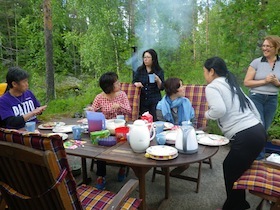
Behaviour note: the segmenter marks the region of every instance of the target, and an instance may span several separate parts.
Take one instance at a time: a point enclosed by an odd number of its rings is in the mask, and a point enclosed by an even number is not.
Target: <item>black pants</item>
[[[157,103],[147,104],[146,102],[142,103],[144,102],[140,102],[140,116],[144,113],[148,111],[149,111],[149,112],[153,117],[153,121],[157,121],[156,110]]]
[[[105,177],[106,175],[106,161],[103,161],[97,160],[97,168],[96,175],[99,176]],[[124,165],[120,165],[121,168],[125,168],[125,167]]]
[[[223,163],[223,167],[224,177],[226,189],[227,198],[223,206],[223,210],[238,210],[249,209],[250,207],[249,203],[246,200],[245,190],[233,190],[232,188],[235,181],[249,168],[260,152],[264,147],[266,139],[266,133],[264,127],[260,124],[259,124],[250,128],[237,133],[233,138],[234,140],[231,141],[231,148],[228,154]]]
[[[106,162],[105,161],[101,161],[97,160],[97,168],[96,175],[99,176],[105,177],[106,175]]]

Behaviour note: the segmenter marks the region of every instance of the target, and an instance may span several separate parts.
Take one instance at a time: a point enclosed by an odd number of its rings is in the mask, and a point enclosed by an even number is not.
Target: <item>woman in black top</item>
[[[158,62],[158,59],[157,54],[154,49],[151,49],[144,51],[142,56],[143,58],[143,64],[139,67],[138,68],[134,75],[133,82],[136,87],[140,87],[141,89],[140,104],[140,115],[147,111],[153,116],[153,120],[155,121],[157,120],[156,113],[156,107],[157,103],[161,100],[161,95],[160,91],[163,90],[164,74],[164,73]],[[149,78],[149,74],[154,74],[154,81],[150,81]]]

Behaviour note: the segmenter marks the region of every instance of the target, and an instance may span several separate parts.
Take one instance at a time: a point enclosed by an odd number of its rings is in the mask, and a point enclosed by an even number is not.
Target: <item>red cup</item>
[[[119,127],[115,129],[115,134],[117,141],[118,142],[127,141],[127,134],[129,131],[129,127],[125,126],[123,127]]]

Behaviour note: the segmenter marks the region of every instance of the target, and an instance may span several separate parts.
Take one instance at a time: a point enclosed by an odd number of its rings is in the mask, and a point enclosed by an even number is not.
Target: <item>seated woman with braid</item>
[[[183,120],[184,121],[194,121],[195,113],[193,108],[189,99],[185,97],[185,92],[184,88],[182,84],[182,80],[178,78],[169,78],[164,82],[164,86],[166,94],[162,99],[162,100],[158,102],[156,109],[157,119],[161,121],[165,121],[170,122],[176,125],[182,125]]]

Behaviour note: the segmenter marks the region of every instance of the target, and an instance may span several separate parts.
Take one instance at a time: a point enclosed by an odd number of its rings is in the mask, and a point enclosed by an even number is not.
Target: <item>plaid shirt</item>
[[[163,88],[159,89],[156,82],[154,83],[149,83],[148,73],[146,69],[139,69],[134,73],[133,83],[137,82],[141,82],[144,87],[141,88],[141,92],[140,99],[142,104],[147,105],[153,104],[156,103],[161,100],[161,95],[160,91],[163,90],[164,74],[163,70],[160,70],[154,73],[161,79],[162,83],[162,87]]]
[[[106,119],[111,119],[116,118],[116,115],[123,115],[131,113],[131,107],[129,103],[128,98],[125,92],[124,91],[120,91],[118,95],[113,99],[109,99],[106,97],[105,97],[103,93],[101,93],[96,96],[92,105],[94,111],[100,111],[104,114]],[[112,108],[113,104],[118,104],[120,105],[120,109],[114,109]]]

